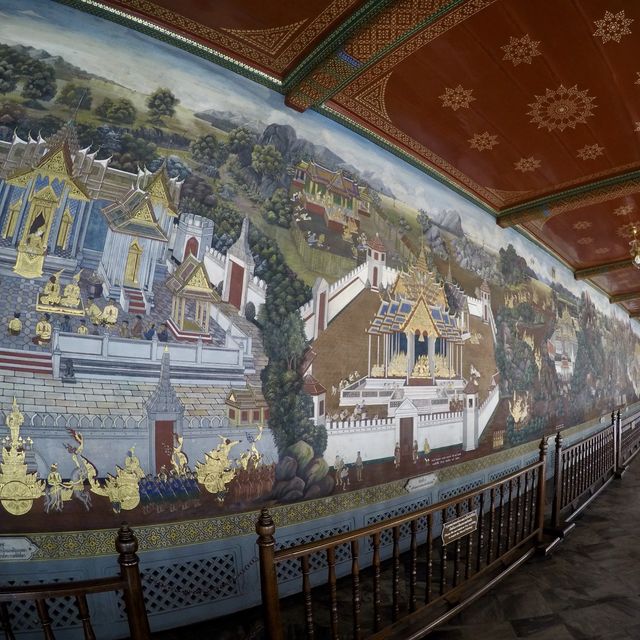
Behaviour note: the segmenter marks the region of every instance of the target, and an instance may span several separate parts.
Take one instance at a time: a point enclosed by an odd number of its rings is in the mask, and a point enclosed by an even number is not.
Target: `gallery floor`
[[[640,530],[640,461],[635,461],[621,480],[614,480],[586,511],[571,534],[549,559],[528,563],[457,617],[427,637],[433,640],[513,640],[524,638],[531,640],[637,640],[640,636],[640,550],[637,537]],[[158,640],[175,640],[188,637],[209,638],[213,640],[260,640],[264,637],[258,611],[254,611],[154,635]],[[328,633],[317,637],[330,638]]]

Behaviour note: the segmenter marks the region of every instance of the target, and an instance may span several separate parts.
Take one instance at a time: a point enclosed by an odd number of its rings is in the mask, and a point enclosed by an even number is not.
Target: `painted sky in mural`
[[[0,209],[0,319],[8,329],[0,340],[0,361],[9,385],[1,396],[9,432],[0,475],[0,504],[25,527],[70,527],[88,510],[95,526],[111,526],[125,510],[134,524],[254,508],[265,501],[286,502],[320,497],[442,467],[534,439],[562,424],[577,424],[637,396],[640,390],[639,343],[635,324],[546,253],[435,180],[319,114],[288,111],[280,95],[220,67],[125,28],[52,2],[0,0]]]

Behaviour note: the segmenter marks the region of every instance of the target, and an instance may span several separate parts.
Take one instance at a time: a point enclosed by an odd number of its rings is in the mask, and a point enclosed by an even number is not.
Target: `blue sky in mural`
[[[166,86],[178,95],[183,106],[196,111],[211,109],[240,113],[265,125],[274,122],[293,126],[298,135],[329,148],[357,168],[381,178],[400,200],[427,211],[453,209],[460,213],[465,233],[495,250],[511,242],[543,280],[550,281],[553,267],[556,280],[578,291],[589,290],[599,308],[626,317],[620,308],[611,308],[606,299],[584,283],[576,283],[570,271],[512,230],[501,230],[494,226],[491,216],[446,187],[368,141],[315,112],[299,114],[284,106],[282,95],[214,64],[162,42],[110,22],[47,0],[0,0],[0,43],[23,44],[46,50],[89,72],[138,91],[150,93],[159,86]]]

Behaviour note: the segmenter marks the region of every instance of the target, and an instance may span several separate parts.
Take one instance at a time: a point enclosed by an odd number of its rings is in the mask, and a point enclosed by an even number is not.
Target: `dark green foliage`
[[[517,254],[512,244],[509,244],[506,249],[501,248],[499,252],[499,263],[498,267],[501,274],[506,285],[516,285],[527,281],[529,277],[526,260]]]
[[[54,70],[42,63],[38,63],[33,65],[25,80],[22,90],[22,96],[30,100],[40,100],[47,101],[54,97],[57,90]]]
[[[251,150],[255,143],[255,134],[246,128],[241,127],[233,129],[229,133],[227,144],[230,152],[238,154]]]
[[[167,88],[159,88],[149,96],[146,102],[150,115],[155,121],[159,121],[162,117],[167,116],[172,117],[175,113],[175,106],[179,103],[179,99]]]
[[[277,189],[271,197],[267,199],[264,203],[262,214],[265,219],[268,223],[273,224],[286,228],[290,227],[293,217],[293,207],[290,199],[285,189]]]
[[[79,108],[85,110],[90,110],[92,105],[92,100],[91,89],[86,86],[80,86],[73,83],[67,83],[60,91],[56,99],[56,102],[71,107],[72,109]]]
[[[120,150],[114,153],[110,166],[126,171],[136,173],[138,166],[144,166],[150,164],[156,157],[156,144],[136,137],[128,133],[121,135],[120,144]]]
[[[252,152],[252,157],[251,166],[259,175],[272,177],[281,172],[284,167],[283,159],[281,153],[276,149],[274,145],[255,145]]]
[[[0,59],[0,93],[8,93],[15,90],[17,86],[18,77],[15,68],[6,60]]]
[[[123,124],[130,124],[134,122],[137,114],[137,111],[131,101],[125,98],[121,98],[114,101],[109,98],[105,98],[102,103],[95,108],[95,114],[111,122]]]
[[[533,417],[526,425],[518,429],[515,426],[513,417],[509,415],[506,421],[506,433],[505,444],[510,447],[519,445],[542,437],[547,426],[547,418],[543,415]]]
[[[223,163],[226,157],[226,152],[224,146],[217,140],[215,136],[211,134],[199,137],[191,143],[190,148],[193,157],[196,161],[206,165],[218,166]]]
[[[427,212],[421,209],[417,216],[417,222],[421,227],[423,234],[427,232],[431,227],[433,223]]]

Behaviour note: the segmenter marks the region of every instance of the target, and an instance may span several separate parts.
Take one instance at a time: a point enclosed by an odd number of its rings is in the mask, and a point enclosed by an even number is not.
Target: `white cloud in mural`
[[[28,16],[38,19],[42,20],[43,19],[41,15],[40,15],[36,12],[32,10],[22,10],[18,13]]]

